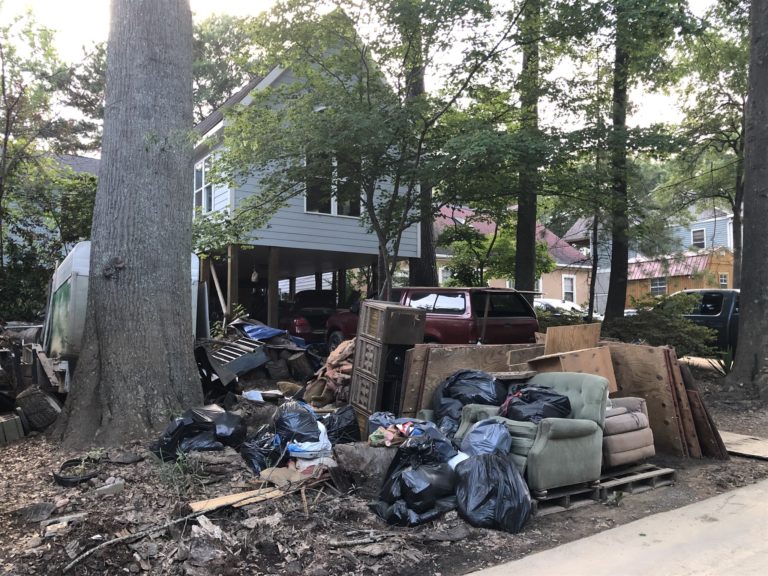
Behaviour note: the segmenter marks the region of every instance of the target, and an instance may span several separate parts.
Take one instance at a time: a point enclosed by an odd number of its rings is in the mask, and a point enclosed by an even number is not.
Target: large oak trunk
[[[763,399],[768,399],[768,292],[765,288],[768,284],[768,237],[765,233],[765,221],[768,216],[768,195],[764,192],[768,178],[768,0],[753,0],[751,11],[751,45],[745,155],[744,217],[740,310],[739,338],[734,367],[728,379],[731,384],[745,384],[760,394]]]
[[[185,407],[202,402],[202,392],[193,357],[190,284],[191,222],[192,214],[191,163],[192,88],[191,57],[192,24],[188,0],[113,0],[108,48],[106,98],[102,155],[93,224],[88,303],[83,348],[67,403],[56,430],[66,446],[113,445],[154,435]]]
[[[612,225],[611,244],[611,266],[604,322],[608,323],[617,318],[623,317],[626,300],[628,277],[629,229],[627,185],[627,131],[626,120],[628,99],[629,55],[626,46],[626,36],[628,32],[624,14],[617,8],[617,23],[616,28],[612,107],[612,130],[609,138],[612,175],[611,220]]]

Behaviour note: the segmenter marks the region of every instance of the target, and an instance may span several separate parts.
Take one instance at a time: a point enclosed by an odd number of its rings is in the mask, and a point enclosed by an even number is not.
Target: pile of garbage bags
[[[354,411],[351,406],[345,406],[318,418],[313,410],[304,402],[288,401],[278,408],[271,424],[260,427],[250,437],[246,437],[247,428],[241,417],[214,404],[189,410],[169,424],[160,438],[150,446],[151,451],[164,461],[174,461],[180,452],[222,450],[226,445],[238,450],[252,472],[258,475],[264,469],[278,465],[291,458],[301,459],[307,461],[331,457],[334,444],[359,441],[360,435]]]
[[[565,418],[571,413],[571,407],[569,398],[550,389],[541,387],[525,386],[509,394],[500,409],[500,415],[510,419],[538,423],[545,418]]]
[[[531,514],[531,499],[526,483],[507,454],[511,444],[511,437],[503,425],[492,420],[477,422],[462,442],[461,451],[457,451],[450,440],[432,423],[412,420],[405,422],[385,413],[371,415],[369,422],[384,424],[391,419],[391,425],[411,433],[399,446],[380,489],[378,501],[371,504],[371,509],[389,524],[407,526],[415,526],[435,519],[446,512],[457,509],[459,514],[473,525],[500,529],[515,533],[520,530]]]
[[[507,396],[507,387],[492,375],[486,372],[478,370],[460,370],[451,375],[439,385],[433,397],[433,408],[437,425],[440,431],[451,439],[459,428],[463,406],[469,404],[478,404],[500,406]]]

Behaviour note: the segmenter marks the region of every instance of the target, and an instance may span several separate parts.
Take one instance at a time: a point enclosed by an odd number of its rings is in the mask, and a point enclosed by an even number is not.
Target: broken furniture
[[[603,434],[603,468],[609,468],[637,462],[655,456],[654,440],[652,431],[650,427],[645,399],[633,397],[611,399],[611,408],[607,409]]]
[[[367,419],[372,413],[380,411],[400,412],[406,350],[423,341],[426,311],[393,303],[368,300],[362,303],[355,346],[355,351],[350,392],[350,401],[358,415],[361,431],[367,428]]]
[[[456,435],[464,434],[475,421],[491,415],[492,419],[505,423],[513,441],[511,453],[518,467],[523,466],[529,487],[532,491],[541,493],[554,488],[598,481],[601,473],[603,432],[608,392],[608,379],[595,375],[563,372],[557,373],[539,373],[528,382],[529,386],[545,387],[568,397],[571,404],[571,412],[568,418],[544,418],[538,424],[512,420],[498,416],[498,407],[471,405],[464,406],[461,425]]]

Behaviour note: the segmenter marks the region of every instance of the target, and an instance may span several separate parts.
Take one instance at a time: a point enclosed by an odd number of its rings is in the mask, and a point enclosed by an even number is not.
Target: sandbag
[[[494,454],[483,454],[471,457],[458,465],[456,471],[458,477],[456,493],[459,514],[474,526],[499,529],[516,534],[524,525],[531,513],[531,501],[528,487],[511,459],[507,457]]]
[[[527,386],[508,396],[501,408],[500,415],[513,420],[534,422],[538,424],[543,418],[567,418],[571,411],[571,407],[569,398],[548,388]]]
[[[283,443],[294,442],[319,442],[320,432],[314,412],[304,402],[292,401],[283,404],[279,407],[275,415],[273,428],[274,433],[278,435]]]
[[[334,412],[319,419],[325,426],[330,441],[332,445],[355,442],[360,441],[360,430],[357,421],[356,415],[351,405],[347,405],[338,409]]]
[[[475,423],[470,429],[462,441],[461,447],[461,451],[471,456],[482,454],[507,454],[512,446],[512,437],[504,424],[491,419],[486,419]]]

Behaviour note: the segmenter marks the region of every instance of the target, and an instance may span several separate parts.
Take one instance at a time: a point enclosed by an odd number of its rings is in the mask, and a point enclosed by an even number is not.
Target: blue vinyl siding
[[[692,230],[704,229],[705,248],[731,247],[729,235],[729,223],[731,216],[720,218],[703,221],[693,222],[686,226],[675,226],[671,227],[672,236],[676,241],[678,250],[684,250],[692,247]]]

